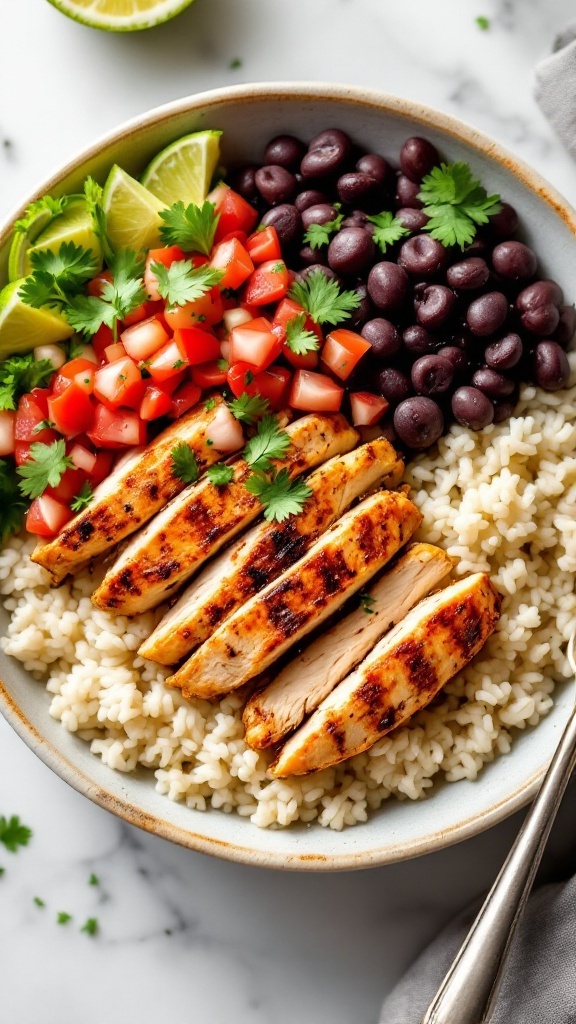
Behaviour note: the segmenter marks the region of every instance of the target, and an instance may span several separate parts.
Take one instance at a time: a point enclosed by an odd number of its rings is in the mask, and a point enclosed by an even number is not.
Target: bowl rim
[[[43,762],[78,792],[130,824],[192,850],[247,865],[279,869],[323,871],[348,870],[375,867],[434,852],[470,838],[500,822],[524,806],[533,798],[545,773],[546,765],[542,765],[511,793],[488,808],[448,828],[441,828],[412,840],[390,843],[368,851],[355,851],[334,855],[261,851],[197,833],[168,822],[99,786],[56,747],[45,739],[12,698],[5,683],[0,678],[0,710],[14,730]],[[102,149],[132,134],[152,127],[171,117],[232,102],[240,103],[256,99],[272,101],[293,98],[304,100],[335,100],[352,106],[369,107],[404,118],[413,125],[435,129],[460,141],[499,164],[538,196],[576,235],[576,210],[544,177],[489,136],[463,121],[427,105],[373,89],[328,82],[282,82],[247,83],[200,92],[159,106],[126,121],[74,155],[40,184],[8,217],[0,227],[0,249],[7,243],[15,222],[33,200],[57,188],[62,179],[80,170],[83,164],[98,156]]]

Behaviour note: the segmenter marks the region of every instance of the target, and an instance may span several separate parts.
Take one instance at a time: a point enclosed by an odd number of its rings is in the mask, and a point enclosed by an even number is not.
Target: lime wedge
[[[16,280],[32,272],[31,254],[35,251],[48,250],[56,253],[63,242],[72,242],[86,250],[91,250],[102,266],[102,249],[95,231],[92,217],[83,196],[70,196],[62,213],[47,219],[45,212],[39,213],[38,218],[33,221],[25,233],[15,234],[9,257],[9,280]]]
[[[57,311],[44,307],[37,309],[27,305],[19,298],[18,291],[24,281],[20,280],[9,283],[0,292],[0,358],[4,358],[17,352],[29,351],[39,345],[60,342],[70,337],[75,331]]]
[[[107,232],[110,243],[114,249],[128,248],[137,252],[141,249],[162,246],[160,228],[162,224],[159,214],[166,206],[143,186],[117,165],[113,165],[104,187],[103,204],[107,220]]]
[[[151,28],[174,17],[191,4],[192,0],[49,0],[59,11],[75,20],[91,27],[114,32],[127,32]]]
[[[168,206],[181,199],[186,205],[191,203],[202,205],[209,191],[210,184],[220,156],[219,144],[221,132],[208,130],[184,136],[164,149],[154,158],[141,177],[141,183]]]

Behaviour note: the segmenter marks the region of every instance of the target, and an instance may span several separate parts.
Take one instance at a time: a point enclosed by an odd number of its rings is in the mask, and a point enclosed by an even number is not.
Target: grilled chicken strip
[[[62,529],[58,536],[35,550],[31,558],[48,570],[54,584],[58,584],[69,574],[81,571],[92,558],[108,550],[135,531],[180,492],[186,484],[172,472],[172,451],[178,444],[186,443],[194,453],[199,470],[203,470],[224,456],[215,443],[208,444],[214,431],[214,441],[232,415],[221,397],[214,395],[214,406],[210,411],[202,403],[170,425],[147,446],[130,452],[95,490],[92,502]],[[240,431],[238,447],[243,443]]]
[[[496,626],[499,617],[501,600],[487,574],[477,573],[459,581],[425,599],[409,612],[405,619],[381,640],[359,667],[337,686],[303,726],[287,741],[271,771],[276,777],[304,774],[331,766],[365,750],[392,729],[402,724],[414,713],[428,704],[452,676],[462,669],[481,648]]]
[[[452,559],[441,549],[427,543],[417,543],[410,546],[391,569],[370,587],[370,613],[360,607],[323,633],[281,671],[272,683],[252,696],[245,707],[243,718],[248,744],[257,750],[277,743],[288,733],[293,731],[327,696],[334,688],[366,655],[383,635],[402,619],[415,604],[435,587],[452,570]]]
[[[98,607],[130,615],[142,612],[161,603],[192,575],[204,561],[254,520],[262,511],[260,500],[246,489],[245,484],[253,469],[241,458],[233,464],[234,477],[229,485],[216,486],[206,477],[180,494],[131,540],[107,573],[92,599]],[[341,414],[331,416],[312,414],[299,418],[286,428],[292,444],[283,460],[274,460],[273,465],[278,469],[286,467],[292,479],[336,454],[348,451],[357,443],[358,435]]]
[[[237,688],[261,672],[285,651],[328,617],[354,592],[362,587],[396,552],[410,537],[421,523],[422,515],[403,493],[384,491],[372,495],[348,512],[326,532],[300,560],[234,613],[168,680],[169,684],[180,687],[186,697],[195,696],[210,698]]]
[[[308,477],[306,482],[312,493],[299,513],[279,523],[264,522],[256,526],[230,550],[213,560],[167,613],[139,651],[142,656],[165,665],[176,664],[213,633],[218,626],[246,601],[300,558],[323,532],[344,513],[354,500],[366,493],[383,480],[397,483],[401,478],[404,466],[387,440],[380,438],[343,455],[329,460]]]

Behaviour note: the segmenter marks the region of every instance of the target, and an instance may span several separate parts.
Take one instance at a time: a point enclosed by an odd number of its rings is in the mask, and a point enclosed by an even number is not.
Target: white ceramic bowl
[[[202,813],[172,802],[156,792],[151,771],[124,775],[110,770],[89,752],[88,744],[69,733],[48,714],[49,694],[14,661],[0,652],[0,709],[26,743],[63,779],[97,803],[142,828],[193,849],[234,860],[270,867],[312,870],[352,869],[397,861],[436,850],[482,831],[518,809],[533,796],[567,718],[572,698],[566,687],[557,691],[554,709],[536,728],[516,736],[511,753],[486,766],[477,781],[437,785],[426,800],[418,802],[390,800],[365,823],[338,833],[314,824],[273,831],[259,829],[237,815],[211,811]],[[574,296],[576,276],[576,213],[542,178],[481,133],[443,114],[395,97],[340,85],[298,83],[242,86],[200,94],[162,107],[132,121],[90,147],[39,188],[0,230],[0,283],[5,277],[12,222],[32,199],[47,192],[56,195],[79,190],[87,172],[102,181],[114,161],[136,176],[157,151],[183,134],[203,128],[223,129],[224,161],[258,158],[269,138],[283,131],[308,139],[327,126],[340,126],[370,150],[394,155],[408,134],[425,134],[450,161],[466,160],[490,191],[498,192],[518,208],[527,241],[535,246],[545,273],[560,282],[568,296]],[[5,628],[7,616],[1,612],[0,625]]]

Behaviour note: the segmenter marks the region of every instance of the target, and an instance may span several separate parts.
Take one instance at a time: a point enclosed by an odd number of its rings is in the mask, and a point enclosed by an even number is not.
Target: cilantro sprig
[[[94,276],[99,268],[99,261],[91,250],[86,250],[72,242],[62,242],[57,252],[49,250],[31,250],[30,257],[32,272],[18,291],[19,296],[24,303],[36,308],[49,304],[65,304],[80,292],[84,284]]]
[[[303,355],[307,353],[317,351],[319,347],[319,341],[317,336],[314,331],[305,329],[306,312],[298,313],[288,321],[286,325],[286,344],[293,353],[299,355]]]
[[[256,434],[247,443],[243,452],[243,456],[247,463],[255,469],[265,472],[271,469],[271,460],[284,457],[291,444],[290,435],[281,428],[277,417],[272,414],[267,414],[258,422]]]
[[[103,203],[103,188],[89,175],[84,182],[84,194],[88,210],[91,215],[94,229],[102,248],[103,255],[107,264],[110,264],[114,257],[114,252],[108,240],[106,216]]]
[[[268,399],[264,398],[258,394],[251,397],[246,391],[240,396],[230,401],[229,406],[230,410],[235,418],[240,421],[250,425],[254,423],[259,419],[267,412],[269,404]]]
[[[410,232],[394,214],[390,211],[383,211],[380,213],[372,216],[368,216],[367,220],[374,225],[374,230],[372,236],[374,242],[383,254],[387,251],[387,248],[404,237],[408,236]]]
[[[181,442],[172,450],[171,457],[171,466],[173,474],[187,484],[196,482],[199,476],[199,470],[195,454],[185,442]]]
[[[323,224],[314,223],[310,225],[304,235],[303,239],[311,248],[316,249],[328,244],[333,234],[340,230],[344,216],[343,214],[337,213],[336,217],[329,221]]]
[[[233,480],[234,472],[232,465],[220,464],[216,464],[209,467],[207,471],[207,476],[211,483],[217,486],[223,486],[228,484]]]
[[[215,211],[215,205],[206,200],[201,207],[193,203],[186,206],[179,200],[166,210],[160,212],[160,218],[165,222],[160,231],[161,237],[166,245],[177,245],[187,252],[197,252],[209,255],[212,248],[216,229],[220,216]]]
[[[290,516],[300,512],[304,503],[312,494],[311,490],[301,479],[291,480],[287,469],[283,468],[279,471],[275,471],[269,476],[260,470],[256,470],[248,479],[245,485],[248,491],[258,497],[264,508],[264,518],[268,521],[276,521],[281,522]]]
[[[131,250],[122,250],[111,259],[109,266],[112,276],[112,281],[103,283],[100,296],[84,295],[77,295],[69,300],[63,311],[72,328],[89,336],[95,334],[104,323],[113,330],[116,338],[118,321],[125,317],[145,300],[146,294],[143,282],[144,260]]]
[[[314,321],[319,324],[329,323],[334,326],[347,319],[350,313],[360,305],[360,296],[354,291],[340,289],[337,282],[326,277],[322,270],[318,269],[312,271],[303,282],[294,282],[288,294],[292,298],[309,313]]]
[[[17,220],[14,224],[14,231],[17,233],[26,233],[38,220],[43,213],[47,216],[42,223],[63,213],[70,201],[70,197],[64,196],[55,199],[49,195],[46,195],[41,198],[33,202],[27,207],[23,217]]]
[[[470,167],[464,161],[451,164],[442,163],[423,178],[418,197],[423,204],[424,212],[429,218],[425,230],[446,247],[458,245],[462,248],[473,241],[479,226],[488,223],[490,217],[501,210],[500,196],[496,194],[489,195],[478,179],[474,178]]]
[[[93,499],[93,491],[89,482],[85,480],[78,494],[73,499],[70,505],[71,510],[75,512],[80,512],[90,504]]]
[[[8,851],[15,853],[19,847],[26,847],[32,835],[32,830],[27,826],[22,824],[18,816],[14,815],[8,819],[4,816],[0,816],[0,841]]]
[[[21,478],[19,486],[21,492],[24,496],[34,499],[40,496],[48,486],[57,487],[66,469],[74,467],[74,463],[66,454],[66,445],[63,438],[48,444],[36,442],[30,446],[30,458],[15,470]]]
[[[49,359],[35,360],[33,352],[23,355],[13,356],[0,363],[0,410],[16,410],[20,396],[28,393],[37,387],[44,387],[48,382],[55,371],[52,363]]]
[[[197,300],[221,280],[224,275],[224,271],[206,264],[197,268],[187,259],[173,262],[169,268],[157,262],[152,263],[150,269],[157,279],[158,292],[166,301],[170,307],[183,305],[188,302]]]

